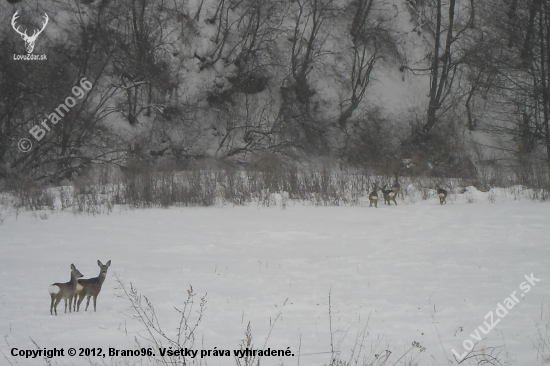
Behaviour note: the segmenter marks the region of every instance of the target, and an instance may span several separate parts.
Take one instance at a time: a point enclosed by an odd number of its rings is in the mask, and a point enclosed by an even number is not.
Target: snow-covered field
[[[482,351],[483,346],[502,346],[499,357],[504,364],[527,366],[544,364],[537,348],[548,329],[550,309],[550,203],[498,199],[476,191],[463,195],[451,195],[444,207],[434,198],[369,209],[367,199],[358,207],[315,207],[289,202],[285,208],[260,206],[129,210],[117,206],[109,215],[75,215],[69,212],[16,212],[12,209],[2,211],[0,230],[0,332],[2,336],[0,364],[46,364],[43,358],[33,360],[10,356],[11,348],[26,349],[51,348],[135,348],[135,335],[145,347],[148,343],[139,336],[147,336],[114,278],[116,274],[128,288],[131,283],[154,304],[161,324],[169,336],[176,334],[178,315],[174,307],[180,307],[191,284],[198,297],[207,293],[207,308],[197,331],[196,349],[237,350],[250,321],[255,347],[260,349],[272,327],[266,348],[292,350],[294,357],[265,357],[261,365],[327,365],[330,359],[331,335],[342,360],[348,360],[359,330],[367,329],[362,354],[375,365],[384,365],[382,355],[377,363],[374,354],[392,354],[385,365],[447,365],[447,358],[457,365],[451,349],[462,355],[464,343],[484,323],[486,314],[495,311],[515,290],[519,300],[487,335],[477,331],[483,339],[475,348]],[[98,300],[98,311],[63,314],[63,303],[59,304],[57,317],[49,315],[48,284],[69,281],[71,262],[87,277],[98,276],[97,260],[113,261]],[[88,365],[84,358],[66,356],[51,359],[52,365]],[[210,366],[235,364],[233,357],[208,357],[202,360]],[[131,357],[92,359],[95,363],[132,362],[137,360]],[[525,275],[532,275],[540,281],[525,294]],[[550,349],[544,348],[545,357],[550,357]],[[463,364],[478,364],[471,360]]]

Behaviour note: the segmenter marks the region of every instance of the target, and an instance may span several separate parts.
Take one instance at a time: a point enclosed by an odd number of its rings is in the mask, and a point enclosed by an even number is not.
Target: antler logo
[[[19,31],[19,25],[16,29],[16,25],[15,23],[18,16],[18,11],[16,11],[12,18],[11,24],[14,30],[19,34],[20,34],[25,43],[25,47],[28,54],[32,53],[34,48],[35,42],[37,38],[42,32],[45,28],[47,24],[49,19],[47,14],[45,13],[44,17],[45,21],[43,23],[42,29],[38,31],[39,30],[34,30],[34,31],[31,37],[26,34],[26,30],[23,32]]]

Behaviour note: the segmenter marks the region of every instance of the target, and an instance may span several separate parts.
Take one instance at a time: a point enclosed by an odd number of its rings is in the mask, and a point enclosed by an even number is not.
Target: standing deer
[[[44,20],[43,24],[42,29],[38,30],[34,30],[32,36],[27,36],[26,30],[23,32],[19,31],[19,26],[16,27],[15,23],[18,16],[18,11],[16,11],[12,18],[11,24],[14,30],[19,34],[20,34],[25,43],[25,47],[28,54],[32,53],[34,48],[35,42],[37,38],[43,31],[48,23],[49,18],[47,14],[44,15]]]
[[[65,314],[67,311],[67,300],[69,300],[69,312],[71,312],[71,308],[72,300],[76,293],[78,282],[78,278],[84,277],[79,270],[71,263],[71,280],[66,283],[55,283],[49,286],[48,290],[51,297],[50,313],[53,315],[52,309],[57,316],[57,306],[61,299],[65,299]]]
[[[437,193],[439,197],[440,201],[440,203],[442,206],[444,202],[446,205],[446,200],[447,194],[448,194],[446,190],[441,188],[437,188]]]
[[[373,203],[376,209],[377,208],[378,196],[378,192],[377,194],[378,188],[377,190],[377,185],[375,182],[373,189],[374,190],[370,193],[368,197],[370,202],[369,207],[372,207]]]
[[[96,310],[96,300],[106,276],[109,267],[111,263],[110,259],[104,266],[98,259],[97,263],[100,268],[100,272],[98,276],[93,278],[86,279],[82,279],[78,280],[78,284],[76,294],[78,297],[78,304],[76,295],[74,301],[73,307],[74,306],[75,311],[79,311],[80,305],[84,298],[87,297],[87,302],[85,311],[87,311],[90,302],[90,298],[93,296],[94,313]]]
[[[403,198],[403,194],[401,190],[401,187],[398,181],[398,173],[395,173],[395,181],[391,188],[392,191],[394,192],[395,196],[398,196],[400,192],[401,194],[401,198]]]
[[[396,195],[395,193],[392,189],[386,190],[386,185],[385,185],[382,190],[384,198],[384,202],[386,205],[386,203],[391,206],[392,199],[396,206],[397,204],[395,199]]]

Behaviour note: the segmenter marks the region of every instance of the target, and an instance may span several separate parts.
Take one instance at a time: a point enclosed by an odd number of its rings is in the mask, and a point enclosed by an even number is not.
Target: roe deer
[[[399,196],[399,193],[401,193],[401,198],[403,198],[403,193],[402,193],[400,185],[398,181],[398,173],[395,173],[395,181],[391,188],[392,191],[394,192],[395,196]]]
[[[74,301],[74,307],[75,311],[79,311],[80,305],[84,298],[87,297],[87,302],[85,311],[87,311],[90,302],[90,298],[93,296],[94,311],[96,311],[96,300],[106,276],[109,267],[111,263],[110,259],[104,266],[98,259],[97,263],[100,268],[100,272],[98,276],[94,278],[84,279],[78,280],[78,285],[76,291],[76,295]],[[78,297],[78,304],[77,301],[77,295]]]
[[[374,184],[373,190],[369,195],[368,197],[370,202],[369,207],[372,207],[373,203],[376,209],[377,208],[378,196],[377,190],[378,192],[377,186],[378,185]]]
[[[50,313],[53,315],[52,308],[57,316],[57,306],[61,299],[65,299],[65,314],[67,311],[67,300],[69,300],[69,312],[71,312],[71,308],[72,300],[75,295],[78,283],[77,280],[83,276],[77,268],[71,263],[71,280],[66,283],[55,283],[49,286],[48,290],[51,297]]]
[[[440,201],[440,203],[442,206],[444,202],[446,205],[446,200],[447,194],[448,194],[446,190],[441,188],[437,188],[437,193],[439,197]]]
[[[391,206],[391,203],[392,199],[396,206],[397,204],[395,198],[396,195],[394,191],[390,189],[388,190],[384,189],[386,188],[386,184],[382,190],[384,198],[384,203],[386,203]]]

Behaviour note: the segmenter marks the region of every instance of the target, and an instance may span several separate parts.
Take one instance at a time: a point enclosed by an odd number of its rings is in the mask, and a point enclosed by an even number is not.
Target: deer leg
[[[78,311],[77,302],[79,301],[77,301],[79,297],[79,294],[75,294],[73,304],[73,311],[76,312]]]
[[[79,311],[80,305],[84,299],[85,295],[82,293],[80,294],[79,294],[77,307],[77,311]],[[76,300],[75,301],[76,303]]]
[[[93,296],[93,302],[94,308],[94,312],[96,312],[96,305],[97,295]]]
[[[87,297],[87,301],[85,311],[87,311],[90,301],[91,295],[88,295]]]
[[[61,298],[57,298],[55,301],[54,306],[54,310],[56,316],[57,314],[57,308],[58,304],[61,300]]]
[[[51,297],[51,301],[50,310],[50,314],[53,315],[53,308],[55,300],[55,298],[52,294]]]

